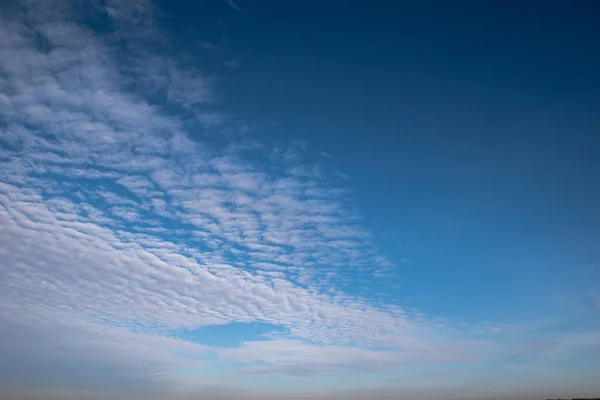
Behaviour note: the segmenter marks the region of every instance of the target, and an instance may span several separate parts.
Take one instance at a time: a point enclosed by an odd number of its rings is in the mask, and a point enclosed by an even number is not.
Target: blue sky
[[[0,397],[14,399],[255,399],[262,398],[505,399],[592,396],[600,392],[596,377],[600,371],[600,220],[599,149],[600,64],[597,4],[590,2],[380,2],[372,3],[243,1],[155,2],[148,0],[20,0],[1,6],[0,37]]]

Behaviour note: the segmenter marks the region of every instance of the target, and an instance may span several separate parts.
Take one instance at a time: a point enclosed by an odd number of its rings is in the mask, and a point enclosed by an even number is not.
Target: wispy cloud
[[[246,367],[243,372],[253,374],[267,374],[278,373],[301,377],[312,376],[318,376],[325,372],[333,370],[352,370],[362,372],[384,372],[404,367],[453,362],[459,362],[467,363],[485,360],[487,356],[484,352],[478,354],[485,342],[471,342],[457,341],[444,343],[440,341],[436,343],[428,340],[422,340],[412,337],[396,337],[393,346],[393,350],[388,349],[382,350],[350,346],[316,345],[296,340],[284,339],[279,339],[268,341],[246,342],[241,347],[219,351],[222,356],[241,362],[250,363],[261,362],[267,365]]]
[[[228,68],[240,68],[241,66],[240,60],[238,59],[233,59],[226,61],[225,64]]]
[[[220,49],[220,47],[213,43],[206,41],[200,41],[199,43],[201,47],[207,50],[215,51]]]
[[[235,1],[231,0],[222,0],[225,2],[232,8],[237,11],[240,12],[242,11],[240,7],[239,7]]]

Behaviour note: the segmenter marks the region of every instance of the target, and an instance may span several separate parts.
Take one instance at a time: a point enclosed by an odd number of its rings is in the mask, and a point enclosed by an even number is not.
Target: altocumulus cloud
[[[98,387],[98,375],[108,387],[135,383],[156,391],[191,381],[169,372],[203,366],[217,359],[236,364],[239,375],[282,374],[304,377],[342,370],[378,372],[405,366],[485,359],[485,341],[448,341],[435,337],[432,326],[423,315],[347,294],[336,286],[345,267],[372,274],[392,264],[377,252],[359,217],[346,202],[347,191],[332,185],[321,169],[300,163],[303,146],[273,148],[228,134],[237,128],[231,118],[203,108],[213,101],[216,80],[193,67],[185,66],[169,56],[156,55],[149,44],[164,45],[170,39],[155,25],[156,8],[148,1],[111,1],[101,2],[18,1],[7,6],[0,25],[0,117],[1,121],[0,184],[0,348],[4,355],[0,371],[5,380],[41,385]],[[216,348],[182,338],[182,332],[210,325],[223,325],[238,322],[263,322],[284,328],[261,341],[247,341],[236,347]],[[220,147],[188,132],[206,128],[222,129],[229,145]],[[99,33],[82,22],[91,19],[111,26]]]
[[[191,67],[180,67],[174,59],[151,55],[140,42],[164,39],[149,19],[155,13],[150,2],[111,2],[93,5],[91,10],[111,22],[112,30],[101,35],[77,21],[86,5],[82,3],[19,2],[5,14],[1,29],[2,181],[0,188],[0,220],[2,225],[1,310],[5,336],[2,344],[16,355],[20,352],[111,365],[115,374],[148,376],[197,364],[203,354],[214,351],[204,345],[178,339],[176,332],[208,325],[258,321],[285,327],[288,338],[271,340],[270,348],[294,346],[293,358],[304,367],[308,361],[301,356],[308,353],[318,365],[329,365],[328,358],[337,356],[331,343],[359,343],[365,346],[405,344],[411,332],[423,331],[418,318],[392,306],[379,307],[369,301],[329,290],[338,267],[376,268],[388,262],[374,251],[355,213],[344,205],[345,191],[333,188],[312,168],[301,165],[291,153],[300,149],[271,150],[234,141],[221,150],[187,134],[187,121],[145,98],[159,97],[202,120],[202,105],[211,101],[214,81]],[[275,369],[288,370],[289,361],[264,356],[257,344],[247,343],[243,348],[221,351],[219,355],[240,361],[264,360]],[[352,349],[352,365],[364,358],[377,368],[391,363],[385,356],[379,364],[371,350]],[[268,162],[267,166],[246,161],[241,153],[247,150],[258,151]],[[136,52],[124,54],[114,44],[124,39]]]

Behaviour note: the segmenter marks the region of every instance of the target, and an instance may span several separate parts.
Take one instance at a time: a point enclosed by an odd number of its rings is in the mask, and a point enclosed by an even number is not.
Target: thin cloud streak
[[[240,7],[232,0],[224,0],[230,7],[239,12],[241,12],[242,11]]]

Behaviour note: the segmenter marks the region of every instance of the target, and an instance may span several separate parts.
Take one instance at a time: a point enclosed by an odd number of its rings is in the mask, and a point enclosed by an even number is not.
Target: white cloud
[[[319,346],[296,340],[282,339],[254,342],[247,342],[238,348],[221,350],[220,355],[241,362],[250,363],[261,362],[267,364],[259,366],[250,366],[243,369],[244,373],[257,374],[264,374],[279,373],[297,376],[317,376],[328,370],[352,370],[364,372],[382,372],[402,367],[451,362],[471,362],[485,360],[484,354],[474,355],[482,343],[456,341],[451,343],[433,345],[426,341],[413,338],[399,338],[396,346],[403,346],[394,350],[379,350],[357,347],[325,345]]]
[[[214,50],[219,50],[220,48],[219,46],[211,42],[205,41],[200,41],[198,44],[203,48],[207,50],[216,51]]]
[[[226,61],[225,64],[228,68],[239,68],[241,67],[241,63],[239,59],[233,59]]]
[[[237,3],[232,0],[224,0],[230,7],[237,11],[241,12],[241,8],[237,5]]]
[[[331,188],[315,174],[297,174],[304,169],[295,154],[307,148],[296,144],[283,154],[281,174],[273,174],[264,164],[249,162],[234,152],[220,151],[188,135],[184,122],[143,97],[148,93],[165,93],[165,100],[190,109],[211,99],[211,81],[200,73],[164,58],[143,57],[147,65],[140,69],[139,58],[122,57],[107,38],[98,37],[90,28],[56,17],[35,17],[34,8],[28,14],[16,12],[0,26],[3,147],[0,156],[3,182],[0,186],[1,263],[0,268],[0,319],[12,330],[35,329],[45,340],[38,353],[94,358],[105,364],[126,366],[151,374],[187,365],[189,353],[201,354],[205,347],[177,339],[174,332],[213,324],[258,321],[284,326],[288,335],[315,343],[362,343],[370,346],[388,342],[402,334],[422,335],[425,329],[411,315],[396,307],[382,308],[367,300],[324,290],[337,280],[336,268],[375,268],[382,262],[371,248],[368,235],[345,204],[346,191]],[[144,20],[157,10],[145,10],[143,2],[111,2],[105,7],[117,30],[129,36],[137,25],[149,29],[153,24]],[[39,336],[26,334],[14,342],[7,333],[4,344],[24,353]],[[141,91],[130,91],[132,78],[140,82]],[[71,338],[65,346],[55,347],[63,338]],[[313,347],[299,347],[310,355]]]

